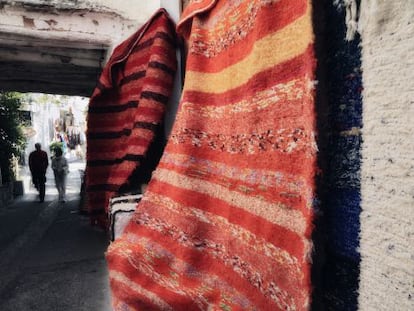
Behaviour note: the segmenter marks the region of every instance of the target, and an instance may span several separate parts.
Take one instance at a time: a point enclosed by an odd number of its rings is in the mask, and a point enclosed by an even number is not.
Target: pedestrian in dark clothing
[[[30,153],[29,158],[29,166],[31,173],[32,177],[32,181],[36,188],[39,192],[39,196],[40,202],[44,202],[45,194],[46,172],[48,165],[49,165],[47,153],[41,149],[41,144],[36,142],[35,147],[36,150]]]

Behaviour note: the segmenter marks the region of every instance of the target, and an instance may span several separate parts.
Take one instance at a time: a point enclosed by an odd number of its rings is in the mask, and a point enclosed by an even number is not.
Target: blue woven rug
[[[326,141],[327,145],[325,153],[326,163],[323,177],[324,193],[321,204],[323,218],[325,239],[324,244],[324,262],[320,273],[322,277],[320,293],[323,307],[327,310],[357,310],[360,255],[358,251],[359,246],[360,214],[360,149],[362,141],[360,131],[362,124],[362,102],[361,95],[362,87],[360,38],[357,33],[353,41],[346,41],[345,11],[343,7],[334,4],[330,1],[325,1],[325,46],[326,60],[324,64],[326,68],[326,77],[327,117],[329,124],[329,134]]]

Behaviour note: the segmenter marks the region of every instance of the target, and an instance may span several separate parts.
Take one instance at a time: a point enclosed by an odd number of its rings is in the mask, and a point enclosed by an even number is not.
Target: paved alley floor
[[[104,256],[108,243],[107,235],[99,228],[90,226],[88,218],[79,214],[79,201],[80,175],[77,169],[82,167],[82,163],[69,163],[71,171],[68,177],[68,194],[66,203],[58,203],[53,181],[48,174],[47,193],[45,203],[38,203],[36,193],[31,189],[26,189],[24,196],[19,198],[8,207],[0,211],[0,311],[27,311],[31,310],[48,311],[67,311],[71,310],[84,311],[111,311],[107,268]]]

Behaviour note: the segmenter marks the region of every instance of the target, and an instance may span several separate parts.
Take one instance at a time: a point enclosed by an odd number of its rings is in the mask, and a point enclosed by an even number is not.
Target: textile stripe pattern
[[[114,310],[307,310],[310,305],[310,262],[316,147],[315,143],[313,34],[310,3],[306,0],[255,0],[251,1],[192,1],[184,12],[177,29],[188,41],[188,49],[185,84],[175,124],[161,160],[143,197],[123,234],[109,248],[107,253]]]
[[[119,236],[121,235],[129,221],[134,212],[138,202],[142,199],[142,193],[129,193],[112,197],[110,200],[109,209],[109,228],[110,240],[113,241]]]
[[[414,96],[412,62],[414,58],[414,1],[381,1],[363,0],[361,4],[360,20],[362,44],[362,62],[364,91],[362,163],[361,170],[361,235],[360,239],[361,265],[359,304],[360,310],[414,310],[414,183],[413,172],[414,154],[413,123],[414,107],[413,100]]]
[[[88,115],[88,130],[87,135],[88,141],[86,178],[87,186],[88,208],[91,213],[104,213],[100,221],[106,222],[106,215],[110,198],[128,179],[133,172],[142,162],[150,145],[154,138],[154,134],[162,119],[172,89],[173,79],[176,68],[175,43],[175,27],[164,10],[159,10],[142,28],[116,48],[108,63],[105,67],[90,101]]]

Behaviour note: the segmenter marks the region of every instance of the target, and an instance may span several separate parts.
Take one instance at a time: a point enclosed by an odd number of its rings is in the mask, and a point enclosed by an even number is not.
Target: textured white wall
[[[6,4],[17,5],[24,5],[27,9],[41,6],[60,9],[88,9],[96,11],[102,11],[105,7],[107,12],[116,12],[124,18],[137,21],[140,23],[144,23],[149,16],[160,6],[160,0],[145,0],[147,1],[139,0],[4,0],[0,1]]]
[[[414,1],[392,0],[362,0],[360,24],[362,32],[363,96],[363,140],[361,178],[362,207],[361,222],[361,266],[359,304],[359,310],[388,310],[408,311],[414,310],[414,88]]]
[[[160,0],[149,0],[145,1],[133,0],[89,0],[90,2],[100,6],[105,6],[109,8],[113,11],[117,12],[124,17],[129,19],[134,20],[141,24],[145,23],[148,18],[160,7]]]

